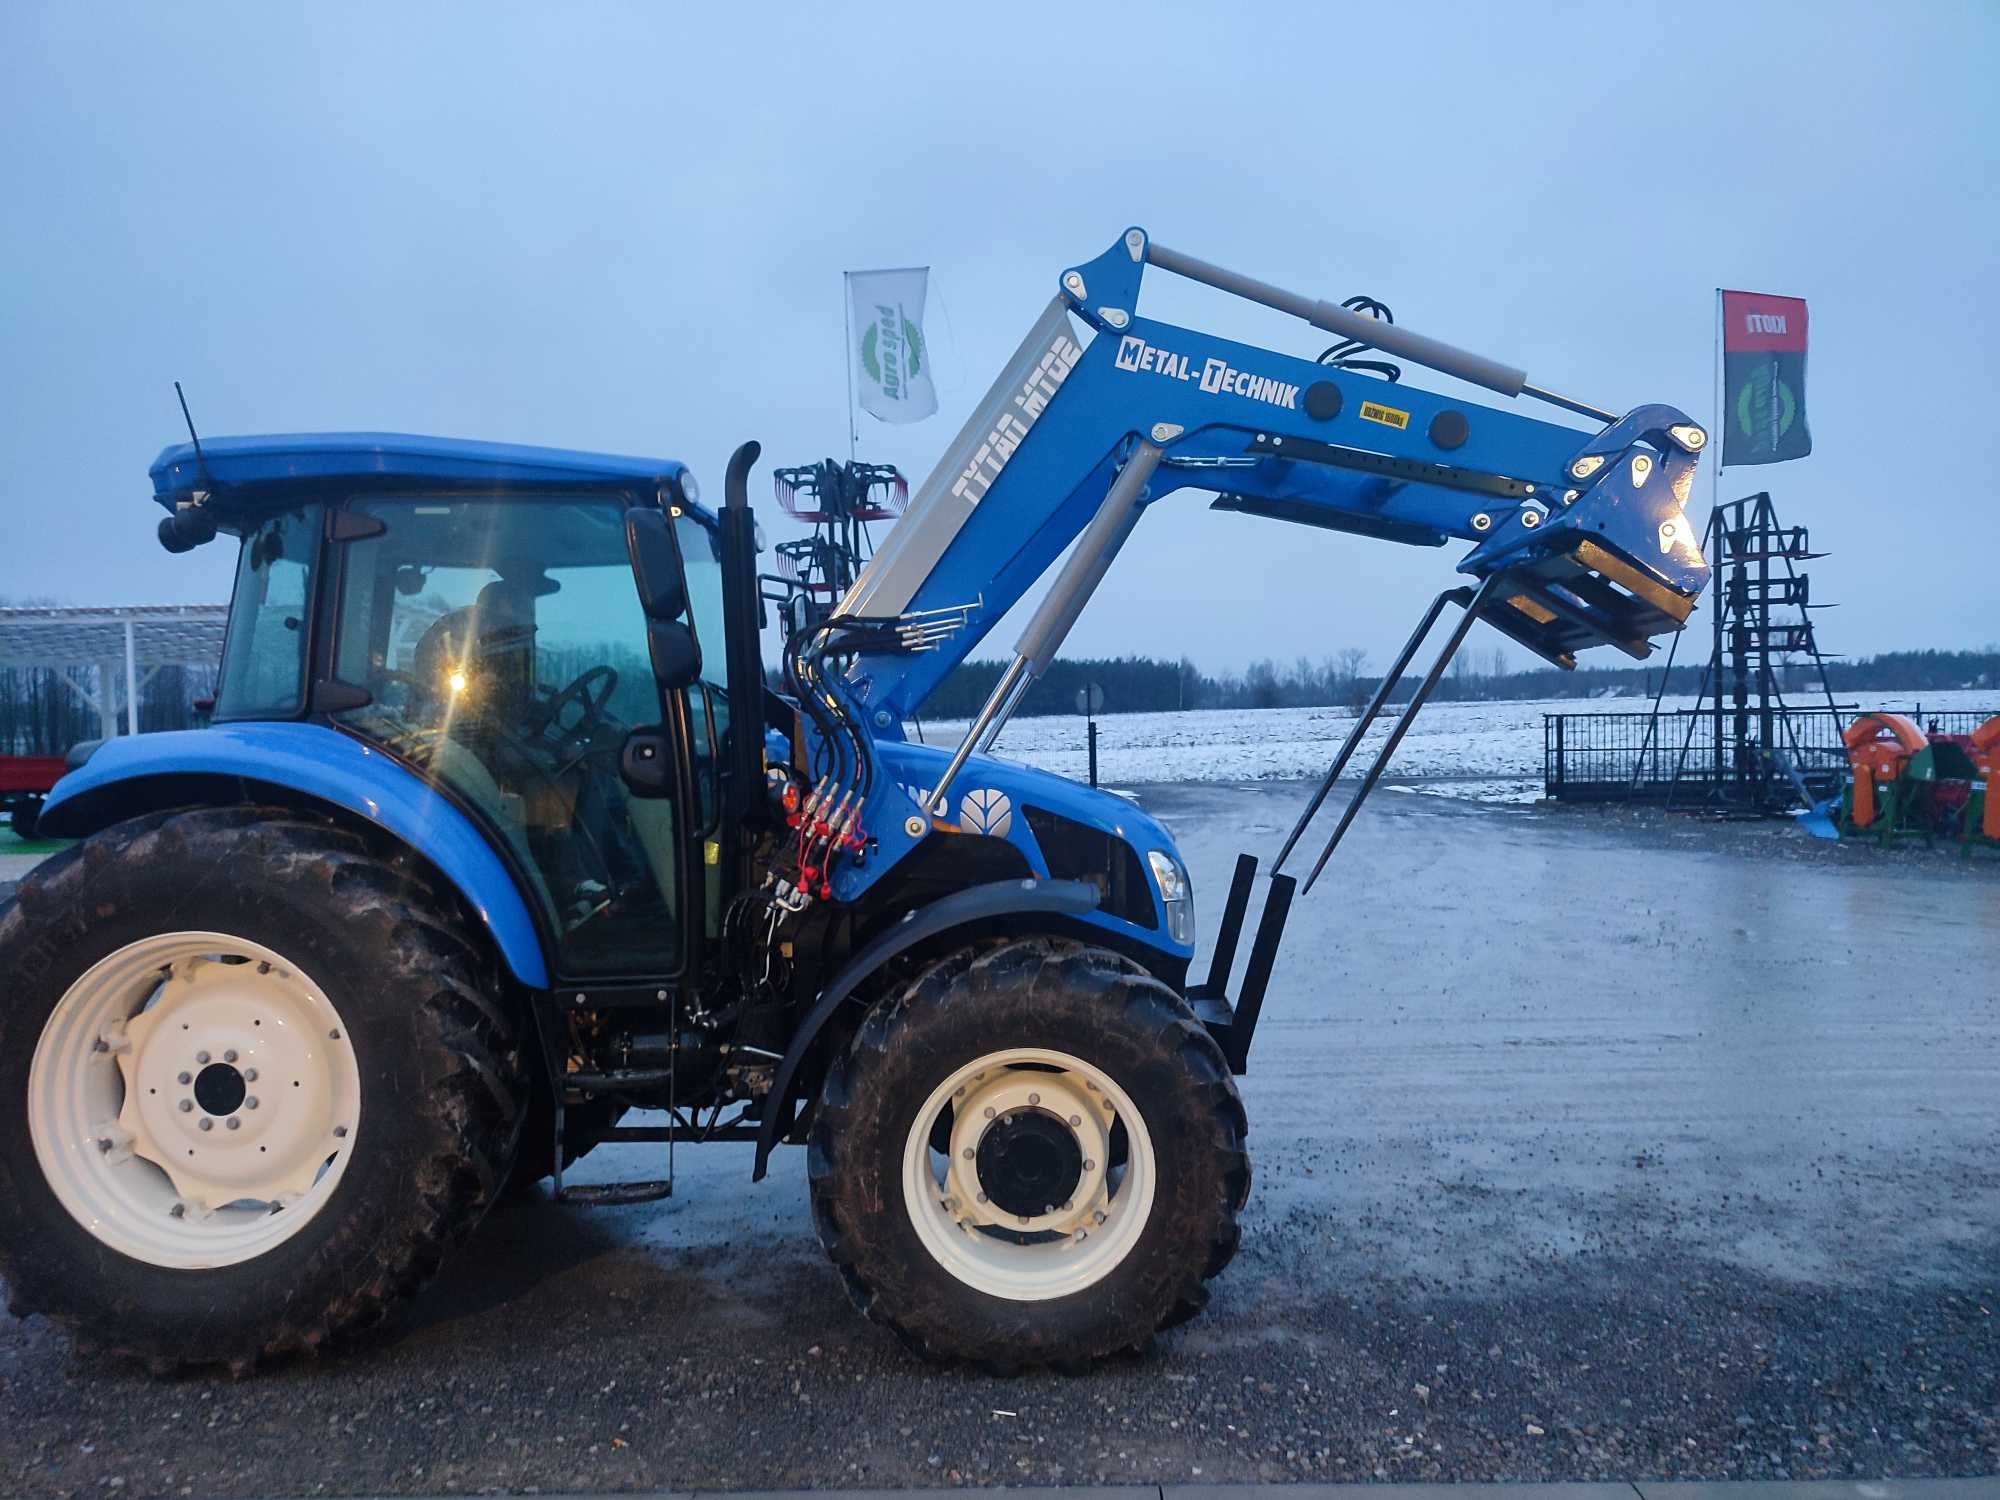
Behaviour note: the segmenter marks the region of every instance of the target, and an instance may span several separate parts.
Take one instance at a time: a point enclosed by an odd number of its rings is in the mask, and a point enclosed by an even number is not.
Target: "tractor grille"
[[[1085,881],[1099,889],[1101,910],[1144,928],[1157,926],[1151,890],[1139,858],[1132,846],[1115,836],[1030,805],[1024,811],[1029,827],[1047,862],[1050,878]]]

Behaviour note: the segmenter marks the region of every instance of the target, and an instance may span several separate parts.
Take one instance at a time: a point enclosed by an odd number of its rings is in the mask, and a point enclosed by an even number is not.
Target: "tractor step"
[[[674,1180],[673,1145],[677,1131],[673,1128],[614,1126],[597,1136],[599,1142],[664,1140],[667,1145],[667,1175],[661,1179],[645,1179],[621,1182],[568,1185],[564,1183],[565,1130],[568,1111],[566,1100],[559,1094],[554,1112],[552,1195],[555,1202],[569,1206],[586,1207],[616,1206],[656,1201],[672,1197]],[[569,1075],[573,1080],[586,1075]]]
[[[649,1202],[670,1198],[673,1193],[673,1178],[659,1180],[645,1180],[613,1183],[574,1185],[559,1189],[554,1201],[570,1206],[587,1207],[619,1206]]]

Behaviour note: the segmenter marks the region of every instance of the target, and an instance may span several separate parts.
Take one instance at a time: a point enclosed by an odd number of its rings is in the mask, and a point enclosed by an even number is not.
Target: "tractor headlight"
[[[1168,935],[1176,943],[1192,946],[1195,941],[1196,926],[1191,884],[1185,870],[1175,856],[1164,850],[1152,850],[1147,854],[1148,863],[1161,896]]]
[[[699,503],[700,487],[692,470],[684,469],[678,474],[678,487],[685,501],[691,504]]]

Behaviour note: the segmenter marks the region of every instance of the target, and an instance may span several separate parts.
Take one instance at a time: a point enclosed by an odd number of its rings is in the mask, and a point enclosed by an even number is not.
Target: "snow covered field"
[[[1346,709],[1327,708],[1244,711],[1197,711],[1110,715],[1099,718],[1099,781],[1109,786],[1167,783],[1298,779],[1321,777],[1355,719]],[[1542,794],[1544,714],[1562,712],[1646,712],[1648,700],[1628,698],[1611,700],[1538,700],[1486,703],[1434,702],[1419,715],[1393,758],[1384,783],[1488,801],[1532,800]],[[1019,718],[1008,725],[997,746],[999,755],[1079,780],[1086,777],[1085,723],[1080,715]],[[1914,695],[1868,695],[1866,707],[1902,711],[2000,708],[2000,694],[1989,689]],[[1347,773],[1357,779],[1395,722],[1386,715],[1372,729]],[[966,726],[959,721],[924,724],[923,737],[932,744],[954,745]],[[1668,697],[1662,710],[1694,707],[1692,697]]]

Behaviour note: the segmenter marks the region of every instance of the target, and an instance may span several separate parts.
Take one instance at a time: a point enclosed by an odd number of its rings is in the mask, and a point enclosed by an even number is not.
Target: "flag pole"
[[[1715,555],[1707,558],[1712,569],[1721,567],[1721,553],[1725,552],[1720,514],[1720,479],[1726,442],[1724,405],[1725,393],[1723,344],[1724,334],[1724,292],[1719,286],[1715,291],[1712,360],[1712,422],[1709,441],[1716,460],[1711,470],[1711,513],[1707,535]],[[1721,667],[1723,610],[1719,602],[1712,598],[1714,637],[1710,663],[1704,671],[1695,706],[1697,718],[1700,713],[1700,695],[1714,675],[1713,772],[1719,787],[1724,767],[1723,746],[1724,738]]]
[[[846,378],[850,448],[850,463],[855,462],[858,440],[858,420],[856,415],[853,379],[854,350],[851,317],[851,271],[843,271],[843,313],[844,339],[843,360]]]
[[[1725,437],[1723,404],[1724,392],[1722,345],[1723,337],[1723,291],[1718,287],[1715,292],[1715,305],[1713,321],[1712,376],[1712,421],[1710,436],[1716,459],[1711,471],[1711,509],[1719,504],[1719,486]]]

